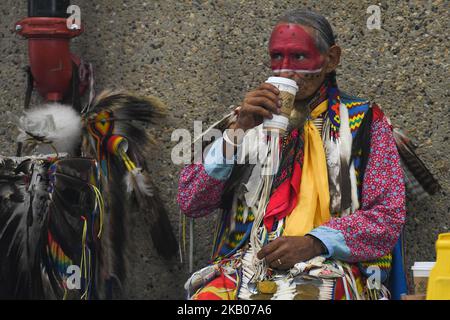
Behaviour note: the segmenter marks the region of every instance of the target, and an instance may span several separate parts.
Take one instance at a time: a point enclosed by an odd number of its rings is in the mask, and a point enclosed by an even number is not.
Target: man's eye
[[[297,60],[302,60],[306,58],[304,54],[298,53],[296,54],[294,54],[294,58]]]
[[[273,53],[272,55],[272,59],[277,60],[281,60],[282,58],[282,54],[280,53]]]

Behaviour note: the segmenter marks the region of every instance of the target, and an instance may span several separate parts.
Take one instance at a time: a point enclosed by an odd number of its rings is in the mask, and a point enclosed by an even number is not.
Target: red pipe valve
[[[81,60],[70,52],[70,39],[78,36],[84,31],[82,26],[73,25],[68,29],[66,18],[44,17],[29,17],[17,22],[15,28],[16,32],[28,40],[30,66],[34,81],[34,85],[40,94],[48,101],[59,101],[63,100],[64,96],[69,92],[72,78],[73,64],[79,65]]]

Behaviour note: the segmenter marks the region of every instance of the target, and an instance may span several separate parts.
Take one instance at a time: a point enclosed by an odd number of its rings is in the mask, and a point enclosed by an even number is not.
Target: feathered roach
[[[156,97],[140,97],[129,93],[104,91],[79,115],[68,106],[51,104],[29,110],[22,118],[12,117],[21,131],[20,140],[33,148],[45,144],[57,152],[51,155],[16,158],[0,158],[0,298],[52,299],[73,298],[106,298],[119,295],[112,288],[122,286],[126,278],[126,252],[130,220],[135,212],[139,211],[148,217],[150,234],[157,252],[166,259],[176,255],[178,247],[167,213],[145,166],[145,156],[151,141],[143,126],[166,114],[163,105]]]

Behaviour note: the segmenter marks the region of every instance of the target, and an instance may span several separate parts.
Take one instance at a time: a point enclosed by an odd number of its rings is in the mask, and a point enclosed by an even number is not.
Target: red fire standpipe
[[[16,23],[16,32],[28,39],[30,69],[34,80],[34,86],[40,94],[48,101],[62,101],[66,95],[70,92],[71,86],[72,74],[74,71],[74,65],[79,66],[81,60],[70,52],[70,39],[78,36],[84,31],[82,26],[71,25],[68,29],[67,22],[68,15],[66,10],[70,5],[70,1],[58,0],[28,0],[28,17]],[[80,86],[80,96],[84,90],[84,86]]]

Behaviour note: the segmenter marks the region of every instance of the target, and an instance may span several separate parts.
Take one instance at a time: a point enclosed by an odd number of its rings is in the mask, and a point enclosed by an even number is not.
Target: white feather
[[[341,159],[345,161],[346,164],[350,163],[351,155],[351,151],[353,139],[350,129],[349,120],[348,110],[346,104],[340,103],[340,117],[341,123],[339,132],[340,138],[340,153]],[[342,211],[341,215],[344,216],[354,212],[359,206],[357,191],[356,178],[355,169],[353,163],[352,163],[349,168],[351,192],[351,208],[347,208]]]
[[[28,132],[35,136],[43,137],[53,145],[58,152],[65,152],[72,153],[79,143],[81,139],[81,133],[82,127],[81,120],[81,116],[70,106],[57,103],[48,104],[28,110],[18,120],[17,124],[22,133],[18,136],[18,141],[24,141],[31,137],[24,132]]]
[[[360,206],[358,198],[357,182],[355,169],[353,161],[350,168],[351,193],[352,204],[351,209],[351,213],[353,213],[357,210],[358,210]]]
[[[127,172],[124,179],[125,184],[127,193],[132,193],[135,189],[135,187],[142,193],[148,196],[152,196],[153,192],[150,186],[146,183],[146,179],[144,175],[142,173],[142,169],[140,168],[136,168],[131,171],[132,172]]]

